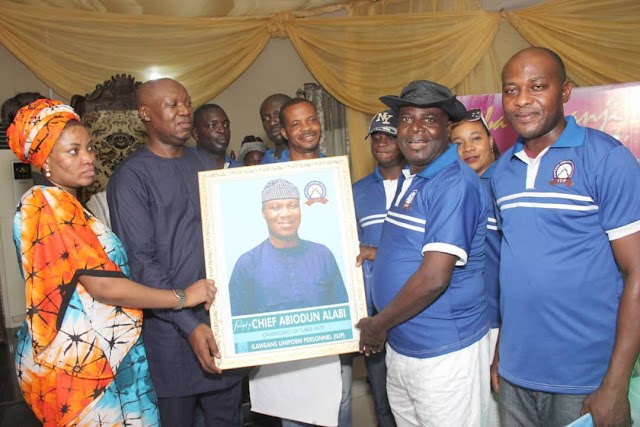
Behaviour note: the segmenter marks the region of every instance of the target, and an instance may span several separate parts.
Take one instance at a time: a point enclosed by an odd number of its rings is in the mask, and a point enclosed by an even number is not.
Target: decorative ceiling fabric
[[[580,0],[563,0],[536,5],[521,12],[507,12],[503,14],[508,21],[531,45],[548,47],[560,54],[573,81],[582,86],[588,86],[619,82],[640,81],[640,4],[638,0],[627,1],[611,0],[586,1]]]
[[[209,18],[180,18],[88,12],[58,8],[24,6],[5,2],[0,2],[0,42],[51,88],[69,100],[73,94],[91,92],[96,84],[115,74],[126,73],[134,75],[138,81],[145,81],[155,76],[170,76],[184,83],[192,95],[195,103],[203,103],[221,92],[249,67],[268,43],[270,37],[265,20],[241,18],[218,18],[213,21]]]
[[[0,42],[46,84],[68,100],[73,94],[91,92],[95,84],[119,73],[132,74],[139,82],[161,76],[172,77],[184,84],[192,96],[195,105],[211,100],[224,90],[252,64],[271,38],[289,38],[306,66],[325,89],[346,105],[351,140],[361,137],[366,114],[372,114],[383,108],[378,99],[379,95],[396,93],[413,78],[436,80],[452,87],[459,95],[500,91],[500,70],[508,58],[522,47],[535,44],[552,48],[566,61],[568,76],[579,85],[596,85],[640,80],[640,0],[554,0],[517,10],[494,12],[482,10],[478,0],[377,0],[344,2],[288,0],[261,2],[242,0],[135,1],[131,0],[0,0]],[[370,169],[370,158],[362,168],[356,164],[354,176],[362,176],[362,171]],[[353,144],[352,159],[359,155]]]
[[[396,15],[334,18],[329,20],[325,18],[295,19],[287,27],[288,35],[300,56],[311,72],[332,95],[351,108],[373,114],[385,107],[378,99],[381,94],[398,94],[407,82],[418,79],[434,80],[450,87],[456,86],[467,75],[471,72],[492,43],[500,18],[498,14],[478,10],[453,13],[421,14],[404,15],[400,18]]]
[[[415,4],[430,5],[432,10],[442,7],[450,10],[376,16],[353,16],[372,2],[280,1],[280,8],[302,6],[307,9],[262,16],[210,18],[189,18],[103,12],[92,10],[111,10],[131,3],[150,8],[153,1],[44,0],[25,0],[23,5],[15,1],[0,1],[0,42],[49,86],[64,97],[91,91],[95,84],[117,73],[130,73],[142,82],[154,76],[170,76],[185,84],[197,104],[212,99],[227,87],[250,66],[272,37],[288,37],[318,82],[334,96],[352,109],[371,114],[381,108],[377,95],[397,92],[408,81],[415,78],[427,78],[477,93],[495,91],[496,71],[502,64],[492,64],[497,56],[508,57],[495,51],[497,32],[506,18],[530,44],[544,44],[556,49],[567,62],[569,75],[579,84],[602,84],[640,79],[637,65],[640,48],[640,3],[636,0],[558,0],[519,10],[499,13],[480,10],[478,2],[457,0],[453,2],[425,1],[378,1],[373,6],[384,10],[400,11],[403,4],[410,13]],[[343,8],[352,16],[311,15]],[[485,67],[484,75],[475,75],[475,86],[464,79],[476,72],[478,66]],[[252,2],[235,1],[232,10],[243,4],[246,10]],[[51,7],[46,4],[61,4],[65,7]],[[320,10],[307,8],[320,4]]]
[[[179,1],[171,0],[9,0],[14,3],[36,6],[45,6],[103,13],[112,13],[132,15],[149,15],[179,17],[229,17],[252,16],[265,16],[285,11],[303,11],[322,8],[328,6],[344,3],[344,0],[271,0],[267,1],[245,0],[183,0]]]

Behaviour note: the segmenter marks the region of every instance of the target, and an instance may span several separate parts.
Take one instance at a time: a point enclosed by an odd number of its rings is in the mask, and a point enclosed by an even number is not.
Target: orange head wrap
[[[73,120],[80,121],[80,118],[71,107],[55,100],[49,99],[39,99],[19,110],[13,122],[7,130],[7,137],[10,148],[21,161],[29,163],[39,169],[43,166],[58,138],[68,122]]]

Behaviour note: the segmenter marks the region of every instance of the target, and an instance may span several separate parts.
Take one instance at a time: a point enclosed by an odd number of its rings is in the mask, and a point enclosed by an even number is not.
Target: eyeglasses
[[[486,130],[490,133],[490,130],[488,125],[482,114],[482,113],[481,109],[472,109],[467,111],[467,114],[465,118],[466,121],[474,122],[475,121],[481,121]]]

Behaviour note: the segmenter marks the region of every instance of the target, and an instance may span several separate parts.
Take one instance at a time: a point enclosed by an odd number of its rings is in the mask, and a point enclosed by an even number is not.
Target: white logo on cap
[[[393,117],[393,116],[385,111],[385,112],[378,113],[377,117],[377,121],[379,121],[383,123],[384,124],[390,125],[391,124],[390,121]]]

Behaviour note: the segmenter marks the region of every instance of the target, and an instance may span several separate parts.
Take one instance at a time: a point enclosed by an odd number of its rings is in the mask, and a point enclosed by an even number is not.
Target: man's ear
[[[562,100],[563,104],[568,102],[570,98],[573,85],[571,81],[570,80],[566,80],[563,84],[562,89]]]
[[[281,124],[281,127],[280,131],[281,135],[284,139],[288,141],[288,137],[286,132],[283,126]]]
[[[147,122],[150,121],[148,109],[145,105],[141,105],[143,106],[140,106],[138,111],[143,122]]]

